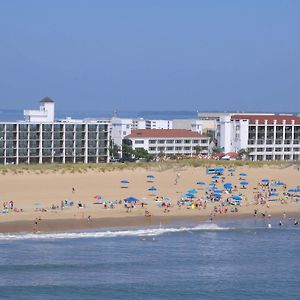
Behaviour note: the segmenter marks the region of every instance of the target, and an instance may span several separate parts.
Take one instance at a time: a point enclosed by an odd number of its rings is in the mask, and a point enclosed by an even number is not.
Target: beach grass
[[[90,170],[101,172],[109,172],[119,170],[134,170],[139,168],[153,170],[164,170],[173,168],[196,167],[216,167],[220,166],[227,167],[241,167],[245,166],[250,167],[267,167],[284,168],[292,166],[299,166],[300,162],[280,161],[256,161],[242,160],[230,161],[187,158],[188,159],[173,160],[153,162],[138,162],[116,163],[82,164],[84,163],[70,164],[33,164],[29,165],[25,164],[13,165],[0,165],[0,174],[5,175],[9,173],[14,174],[35,173],[40,174],[57,172],[60,173],[84,173]]]

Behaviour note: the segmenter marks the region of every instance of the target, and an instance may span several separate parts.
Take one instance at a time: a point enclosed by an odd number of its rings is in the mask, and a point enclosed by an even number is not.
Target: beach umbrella
[[[286,184],[283,182],[277,182],[276,185],[278,186],[282,186]]]
[[[225,189],[231,189],[232,188],[232,184],[230,183],[225,183],[224,186]]]
[[[270,195],[270,197],[279,196],[279,194],[277,193],[270,193],[269,197]]]
[[[92,198],[97,199],[101,199],[104,198],[100,195],[96,195]]]
[[[120,183],[124,184],[128,184],[130,182],[127,180],[121,180]]]
[[[219,173],[223,173],[224,172],[224,168],[215,168],[215,172]]]
[[[124,201],[128,203],[132,203],[135,202],[133,203],[140,201],[136,198],[131,196],[124,199]]]
[[[244,186],[250,184],[246,181],[241,181],[240,184]]]
[[[195,195],[192,193],[186,193],[185,196],[189,198],[195,198]]]
[[[232,173],[236,171],[235,169],[229,169],[228,171]]]
[[[269,181],[268,179],[262,179],[261,182],[266,183],[270,182]]]
[[[197,192],[197,190],[193,189],[191,189],[186,192],[189,193],[196,194]]]
[[[205,182],[199,181],[198,180],[197,185],[205,185]]]
[[[156,178],[155,177],[154,175],[147,175],[147,178],[152,179]]]
[[[217,193],[213,193],[212,196],[215,197],[220,198],[222,195],[223,194]]]
[[[238,201],[242,200],[242,197],[237,195],[235,195],[231,197],[232,199]]]
[[[218,179],[220,177],[216,175],[215,175],[210,178],[214,179]]]
[[[223,191],[219,189],[214,190],[215,193],[221,194]]]
[[[248,175],[245,173],[241,173],[238,175],[243,177]]]
[[[157,188],[153,186],[149,188],[148,187],[148,191],[157,191]]]
[[[290,189],[289,188],[288,193],[293,193],[297,190],[295,189]]]

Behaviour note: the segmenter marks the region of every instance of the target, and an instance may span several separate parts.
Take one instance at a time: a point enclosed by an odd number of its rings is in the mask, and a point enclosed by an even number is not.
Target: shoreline
[[[183,222],[198,223],[196,222],[212,222],[223,220],[227,221],[234,220],[256,218],[262,220],[264,219],[260,215],[254,217],[252,213],[239,213],[235,214],[230,214],[217,215],[215,219],[210,221],[207,215],[187,216],[176,216],[172,215],[166,216],[155,216],[151,217],[139,216],[135,216],[118,218],[112,217],[96,218],[89,221],[86,219],[43,219],[38,222],[38,226],[35,227],[34,221],[23,220],[21,221],[8,221],[0,223],[0,233],[3,234],[30,233],[34,233],[35,229],[39,233],[56,233],[88,230],[126,228],[135,227],[166,226],[176,223]],[[286,218],[300,217],[299,212],[289,212]],[[271,219],[265,218],[267,221],[282,216],[282,213],[273,213]]]

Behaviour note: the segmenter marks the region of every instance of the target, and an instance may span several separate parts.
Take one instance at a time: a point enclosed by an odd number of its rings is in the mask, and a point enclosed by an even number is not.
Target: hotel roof
[[[40,103],[54,103],[54,99],[53,101],[50,97],[47,96],[45,97],[41,100],[40,99]]]
[[[181,129],[140,129],[138,130],[134,130],[126,137],[129,138],[196,138],[207,137],[205,136],[200,134],[200,133],[189,130]]]
[[[277,115],[273,114],[275,115],[232,115],[231,118],[233,120],[249,120],[250,125],[251,124],[255,124],[256,122],[259,124],[265,124],[266,121],[269,124],[275,124],[273,123],[280,124],[292,124],[292,123],[300,125],[300,117],[293,115]]]

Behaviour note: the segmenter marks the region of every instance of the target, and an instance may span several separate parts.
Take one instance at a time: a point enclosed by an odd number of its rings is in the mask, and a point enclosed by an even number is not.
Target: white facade
[[[160,130],[156,129],[154,130],[139,130],[133,131],[130,135],[125,138],[127,144],[130,144],[133,149],[137,149],[141,148],[147,150],[151,154],[157,155],[161,153],[167,155],[184,155],[191,156],[196,153],[197,146],[201,146],[201,153],[209,153],[209,137],[204,136],[198,133],[187,130],[178,130],[174,129],[168,130]]]
[[[173,122],[173,129],[183,129],[190,130],[195,132],[202,133],[202,123],[200,120],[196,119],[174,119]]]
[[[171,120],[146,120],[146,129],[173,129],[173,121]]]
[[[248,149],[250,155],[250,159],[255,160],[300,160],[300,118],[292,115],[269,115],[239,115],[225,116],[220,119],[219,126],[218,144],[224,153],[233,151],[237,152],[242,149]]]
[[[123,118],[113,117],[111,120],[111,138],[114,144],[120,147],[120,151],[122,148],[122,144],[124,137],[130,134],[132,130],[139,129],[145,129],[146,127],[146,121],[143,119],[135,119]]]
[[[51,99],[48,97],[44,97],[40,102],[40,109],[38,110],[24,110],[24,116],[26,121],[29,122],[35,122],[39,123],[46,122],[54,122],[55,116],[55,102]]]

